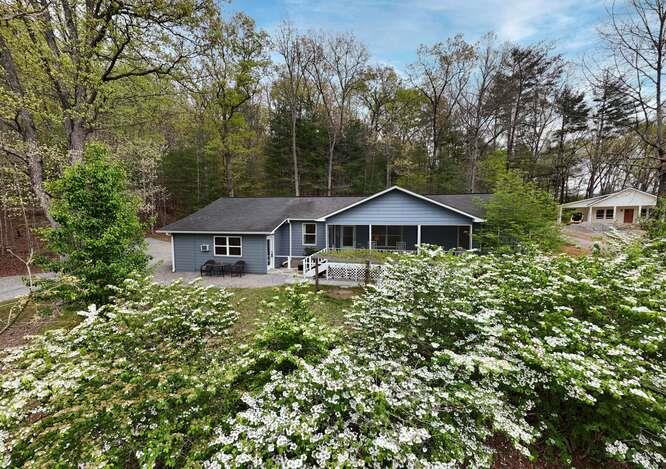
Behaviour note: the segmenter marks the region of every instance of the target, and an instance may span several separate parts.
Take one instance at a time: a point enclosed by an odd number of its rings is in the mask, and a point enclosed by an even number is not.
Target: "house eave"
[[[264,231],[243,231],[223,230],[209,231],[187,230],[165,230],[161,229],[156,231],[156,233],[167,234],[169,235],[174,234],[214,234],[212,235],[221,234],[234,234],[257,235],[268,235],[272,232]]]

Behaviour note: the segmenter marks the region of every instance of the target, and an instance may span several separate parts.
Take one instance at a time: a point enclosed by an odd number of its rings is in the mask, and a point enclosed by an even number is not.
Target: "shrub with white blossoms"
[[[152,465],[157,461],[174,466],[182,462],[179,458],[195,451],[196,441],[209,435],[211,424],[228,395],[232,394],[211,343],[223,341],[236,316],[230,305],[231,294],[223,290],[179,283],[163,286],[143,280],[131,279],[126,281],[115,302],[98,309],[92,306],[84,314],[85,320],[71,331],[56,330],[37,337],[29,345],[0,354],[0,464],[10,466],[99,466]]]
[[[441,466],[488,467],[494,459],[490,436],[502,435],[524,454],[536,457],[535,447],[546,447],[570,465],[572,456],[585,454],[599,462],[609,457],[647,468],[663,467],[666,441],[665,420],[666,263],[662,252],[627,248],[628,255],[577,259],[526,254],[499,256],[451,256],[436,248],[389,263],[382,283],[358,299],[349,315],[352,338],[319,363],[299,369],[287,376],[277,372],[259,393],[244,395],[245,409],[218,427],[216,438],[209,444],[217,452],[206,464],[208,468],[262,465],[297,467],[388,465],[414,467]]]
[[[658,241],[643,247],[627,246],[588,258],[553,257],[530,253],[489,256],[453,256],[435,248],[387,262],[382,283],[358,297],[348,315],[348,328],[340,332],[321,325],[312,314],[313,294],[301,285],[285,289],[267,304],[269,320],[248,344],[233,344],[223,339],[234,317],[225,291],[175,285],[163,287],[130,280],[113,305],[86,313],[86,321],[71,332],[52,332],[5,356],[0,379],[0,462],[10,466],[59,464],[63,466],[226,467],[491,467],[499,436],[529,458],[559,456],[566,465],[580,454],[599,464],[611,458],[648,469],[666,467],[666,242]]]
[[[460,379],[472,386],[495,386],[507,405],[526,409],[525,419],[541,434],[540,441],[552,448],[568,463],[570,455],[586,453],[598,458],[608,456],[646,467],[662,467],[666,462],[666,255],[654,245],[643,248],[625,247],[626,254],[574,259],[568,256],[550,257],[533,254],[453,257],[435,248],[390,266],[380,287],[361,298],[352,314],[358,345],[377,351],[384,357],[408,357],[414,365],[457,367]],[[626,449],[622,451],[605,451],[609,447]]]

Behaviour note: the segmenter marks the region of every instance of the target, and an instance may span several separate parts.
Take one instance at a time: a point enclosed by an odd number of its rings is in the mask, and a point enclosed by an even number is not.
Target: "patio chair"
[[[213,275],[216,262],[215,260],[207,260],[200,268],[200,274],[201,276],[208,275]]]
[[[241,260],[234,263],[230,268],[230,274],[233,278],[234,275],[238,275],[240,278],[245,272],[245,267],[246,263],[245,262]]]

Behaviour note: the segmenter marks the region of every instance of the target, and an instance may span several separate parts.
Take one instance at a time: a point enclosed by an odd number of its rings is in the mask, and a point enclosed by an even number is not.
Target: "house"
[[[639,219],[648,216],[649,211],[655,208],[657,204],[657,196],[632,188],[628,188],[616,192],[560,205],[559,210],[558,222],[562,223],[562,214],[564,209],[575,209],[571,220],[579,223],[592,224],[632,224],[637,223]]]
[[[246,271],[252,273],[265,273],[270,269],[283,266],[295,266],[298,260],[325,247],[336,248],[400,250],[414,250],[422,243],[441,245],[447,249],[472,247],[475,227],[484,221],[480,204],[488,199],[489,194],[423,195],[394,186],[368,197],[283,197],[221,198],[198,211],[159,230],[171,236],[172,268],[174,272],[197,271],[206,260],[213,259],[228,263],[243,259],[246,264]]]

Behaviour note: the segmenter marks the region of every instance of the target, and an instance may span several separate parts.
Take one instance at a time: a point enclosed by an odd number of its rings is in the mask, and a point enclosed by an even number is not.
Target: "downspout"
[[[287,218],[287,222],[289,226],[289,247],[288,264],[288,268],[291,269],[292,251],[292,229],[291,220]]]
[[[172,259],[171,266],[171,271],[174,272],[176,271],[175,260],[175,256],[174,239],[174,235],[170,234],[171,256],[171,261]]]

